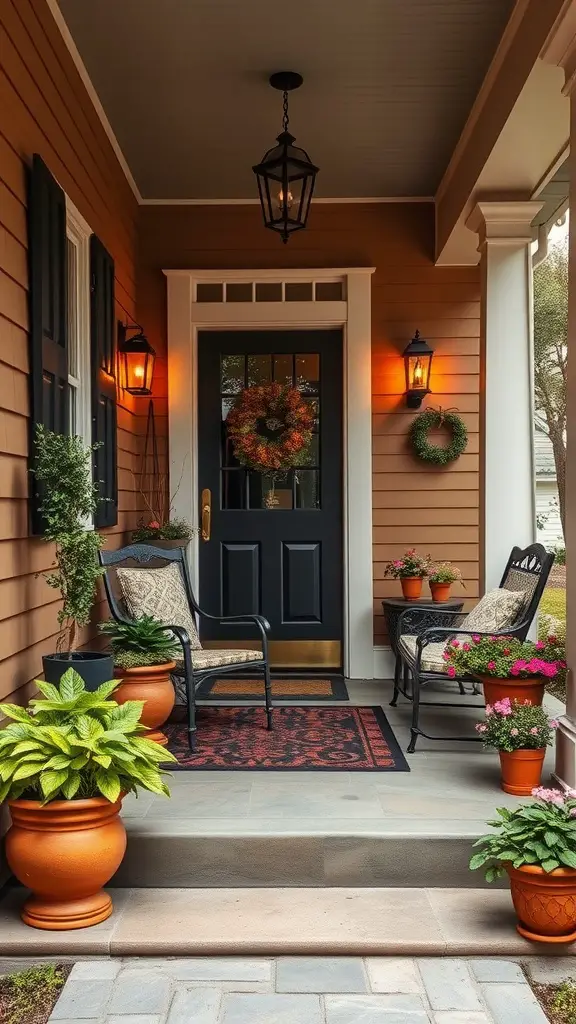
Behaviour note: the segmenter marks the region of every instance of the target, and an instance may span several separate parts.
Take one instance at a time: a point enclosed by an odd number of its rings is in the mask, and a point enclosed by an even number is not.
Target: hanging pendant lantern
[[[300,87],[303,81],[302,76],[294,72],[277,72],[270,77],[270,86],[283,92],[283,129],[277,138],[277,145],[266,153],[261,163],[252,167],[257,179],[261,206],[266,227],[279,233],[285,244],[293,232],[305,228],[316,178],[319,168],[313,165],[304,149],[294,146],[295,138],[289,133],[288,92]]]

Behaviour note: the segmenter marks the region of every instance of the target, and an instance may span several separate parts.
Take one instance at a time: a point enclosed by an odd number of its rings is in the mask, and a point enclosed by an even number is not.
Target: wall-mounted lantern
[[[433,349],[421,338],[418,330],[416,330],[414,337],[404,351],[403,355],[405,368],[407,406],[414,409],[419,408],[425,396],[430,393],[429,381],[433,355]]]
[[[119,382],[121,388],[136,396],[152,395],[152,385],[155,357],[155,351],[144,335],[142,327],[138,324],[128,325],[118,322],[118,348]],[[128,330],[138,332],[131,338],[127,337]]]

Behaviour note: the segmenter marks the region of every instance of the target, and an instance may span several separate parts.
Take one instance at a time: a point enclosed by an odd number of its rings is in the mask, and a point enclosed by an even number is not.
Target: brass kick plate
[[[310,669],[314,668],[331,669],[340,669],[342,665],[342,645],[340,640],[306,641],[290,641],[270,640],[269,645],[270,663],[272,668],[287,668]],[[207,649],[259,649],[260,645],[258,641],[247,640],[241,641],[231,639],[222,641],[203,641],[203,647]]]

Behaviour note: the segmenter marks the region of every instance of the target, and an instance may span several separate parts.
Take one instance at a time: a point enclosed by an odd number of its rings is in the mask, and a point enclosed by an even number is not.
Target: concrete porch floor
[[[223,771],[177,772],[171,777],[171,800],[149,794],[125,800],[123,813],[129,833],[129,852],[113,884],[120,886],[454,886],[484,885],[481,875],[468,873],[471,842],[486,831],[485,825],[497,806],[515,806],[518,800],[501,792],[498,755],[473,742],[436,742],[420,739],[416,752],[407,756],[411,772],[285,772]],[[394,709],[388,706],[392,688],[390,681],[356,681],[347,683],[353,704],[382,705],[404,752],[408,743],[411,706],[404,702]],[[434,733],[471,733],[483,710],[454,709],[426,711],[426,723]],[[546,698],[551,714],[558,714],[562,705],[553,698]],[[548,753],[543,779],[548,779],[553,766],[553,753]],[[446,700],[455,700],[453,693],[438,690]]]

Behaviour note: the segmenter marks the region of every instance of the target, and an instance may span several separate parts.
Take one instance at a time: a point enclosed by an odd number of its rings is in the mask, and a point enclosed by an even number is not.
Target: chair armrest
[[[267,661],[268,653],[268,639],[267,635],[271,628],[270,624],[266,618],[258,614],[252,614],[228,616],[216,616],[197,608],[197,611],[200,617],[222,624],[232,624],[253,623],[259,631],[262,644],[263,658]]]

